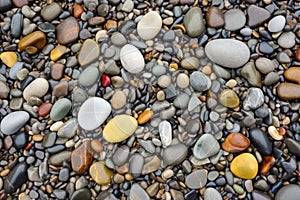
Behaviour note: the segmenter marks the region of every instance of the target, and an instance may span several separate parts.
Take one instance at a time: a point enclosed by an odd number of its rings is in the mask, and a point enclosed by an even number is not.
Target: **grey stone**
[[[278,39],[278,44],[283,48],[290,48],[294,47],[296,43],[295,38],[296,38],[295,34],[291,31],[287,32],[282,33]]]
[[[235,31],[240,29],[244,26],[246,22],[246,18],[244,13],[241,10],[237,9],[230,9],[224,14],[225,24],[225,29],[229,30],[230,31]]]
[[[96,82],[99,77],[99,70],[95,67],[92,66],[88,67],[80,74],[79,79],[79,83],[84,86],[87,87],[91,86]]]
[[[212,188],[207,188],[204,193],[204,200],[213,200],[211,199],[216,200],[222,200],[222,196],[221,195],[216,189]]]
[[[208,90],[211,86],[211,81],[206,75],[201,72],[197,71],[193,72],[190,76],[190,84],[193,88],[194,90],[199,91],[204,91]]]
[[[11,135],[17,132],[20,128],[24,126],[24,125],[29,119],[29,115],[27,112],[23,111],[15,111],[5,116],[2,120],[0,126],[1,132],[6,135]]]
[[[285,17],[281,15],[279,15],[274,17],[269,21],[268,26],[268,30],[273,33],[279,32],[282,31],[285,25],[286,21]]]
[[[220,146],[218,142],[212,134],[206,133],[208,134],[203,134],[198,140],[194,146],[193,150],[193,154],[197,159],[202,160],[210,157],[215,155],[219,152],[220,148]]]
[[[22,33],[23,21],[23,15],[19,13],[17,13],[13,15],[11,23],[11,35],[16,38],[19,38],[20,37]]]
[[[261,73],[266,74],[267,74],[274,71],[275,67],[276,67],[274,62],[269,59],[264,57],[262,57],[258,58],[255,62],[256,67]]]
[[[129,196],[130,200],[142,200],[140,199],[146,200],[150,200],[150,199],[147,193],[138,183],[134,183],[131,188],[130,191],[130,192]]]
[[[298,200],[300,195],[300,186],[295,184],[290,184],[285,186],[284,186],[277,192],[275,196],[275,200]]]
[[[242,68],[241,73],[241,75],[246,79],[251,86],[261,87],[262,83],[261,79],[261,75],[260,74],[255,67],[254,63],[253,62],[249,62]]]
[[[188,147],[187,149],[186,145],[180,143],[178,144],[167,147],[164,151],[163,156],[163,161],[168,165],[175,165],[180,163],[186,158],[188,151]]]
[[[261,106],[264,102],[264,95],[261,89],[257,88],[250,88],[248,92],[247,96],[243,103],[243,108],[246,110],[256,109]]]
[[[193,189],[198,189],[202,188],[206,185],[207,181],[207,177],[208,171],[204,169],[200,169],[200,170],[195,171],[188,175],[187,176],[185,182],[188,188]]]
[[[66,98],[63,98],[56,101],[51,110],[50,114],[50,118],[55,121],[58,121],[62,119],[67,115],[70,110],[72,106],[72,104],[70,100]]]
[[[186,14],[184,17],[183,23],[187,31],[187,34],[191,37],[199,37],[205,31],[205,27],[202,13],[201,8],[197,7],[192,7]]]

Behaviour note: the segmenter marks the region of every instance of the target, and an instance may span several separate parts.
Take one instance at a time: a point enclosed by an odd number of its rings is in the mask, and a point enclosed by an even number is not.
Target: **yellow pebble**
[[[89,172],[92,178],[97,184],[102,185],[106,185],[111,183],[111,179],[113,175],[114,177],[114,172],[107,168],[104,162],[102,161],[98,162],[96,162],[92,164],[89,170]]]
[[[50,52],[50,58],[52,61],[56,61],[66,52],[67,48],[66,46],[60,45],[59,45]]]
[[[15,52],[11,52],[11,51],[9,52],[2,52],[4,53],[0,54],[0,57],[3,63],[9,67],[12,67],[16,62],[17,64],[18,59],[17,61],[17,54]]]
[[[247,179],[251,179],[255,178],[258,171],[258,164],[256,159],[252,154],[248,153],[244,153],[240,155],[236,157],[235,157],[231,163],[230,168],[231,172],[236,176],[240,178]]]

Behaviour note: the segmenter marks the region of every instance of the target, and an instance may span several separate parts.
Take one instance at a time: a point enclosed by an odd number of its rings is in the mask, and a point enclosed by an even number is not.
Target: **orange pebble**
[[[272,156],[264,156],[263,159],[260,169],[260,171],[261,175],[266,175],[275,163],[275,158]]]
[[[81,15],[84,11],[83,7],[81,5],[77,4],[75,4],[73,13],[75,18],[77,18],[77,19],[81,17]]]
[[[153,117],[154,113],[154,112],[150,110],[146,110],[144,111],[139,115],[138,119],[138,123],[140,124],[144,124],[148,122]]]

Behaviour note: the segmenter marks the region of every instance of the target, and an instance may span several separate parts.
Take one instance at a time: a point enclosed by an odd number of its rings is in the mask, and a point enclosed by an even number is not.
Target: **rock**
[[[277,93],[278,97],[282,99],[283,100],[295,100],[300,99],[300,85],[291,83],[281,83],[277,88]]]
[[[206,75],[201,72],[197,71],[194,71],[190,76],[190,84],[194,90],[198,91],[199,92],[208,90],[211,86],[211,81]]]
[[[51,156],[48,161],[49,163],[49,164],[57,166],[61,166],[65,161],[69,161],[70,160],[71,152],[69,151],[62,151],[58,153]]]
[[[242,66],[249,60],[250,56],[250,52],[248,47],[243,43],[237,40],[231,39],[215,39],[217,40],[213,40],[209,41],[205,47],[205,52],[209,59],[213,62],[222,66],[229,68],[237,68]]]
[[[54,195],[57,199],[62,200],[66,199],[67,195],[67,192],[65,190],[59,189],[55,189],[53,192]]]
[[[246,18],[244,13],[241,10],[237,9],[231,9],[226,12],[225,12],[224,16],[225,22],[225,29],[231,31],[236,31],[240,29],[244,26],[246,22]]]
[[[186,157],[188,152],[188,147],[187,149],[186,145],[179,143],[179,144],[168,146],[164,151],[163,156],[163,160],[166,165],[176,165],[182,162]]]
[[[183,109],[184,109],[188,107],[188,103],[190,99],[190,96],[185,93],[183,93],[179,95],[174,99],[173,104],[176,108]]]
[[[129,72],[133,74],[135,74],[139,73],[144,69],[145,63],[143,56],[139,50],[134,46],[130,44],[127,44],[121,48],[120,55],[120,59],[123,67]]]
[[[56,61],[61,58],[62,55],[66,53],[69,49],[65,46],[61,45],[56,46],[53,50],[51,50],[50,54],[50,58],[52,61]]]
[[[92,164],[89,170],[89,173],[92,178],[97,184],[102,185],[106,185],[111,183],[111,179],[114,174],[114,172],[107,168],[104,162],[103,161],[99,161]]]
[[[61,6],[57,3],[54,2],[44,7],[43,8],[41,11],[41,15],[43,19],[49,22],[53,20],[58,17],[62,10]]]
[[[8,11],[12,6],[11,0],[0,0],[0,11],[1,13],[4,12]]]
[[[255,5],[250,5],[247,10],[248,18],[248,25],[251,27],[256,27],[262,24],[268,20],[271,16],[270,12],[267,10],[263,8],[259,7]]]
[[[294,47],[296,43],[295,38],[296,38],[295,34],[291,31],[287,32],[282,33],[278,39],[278,44],[283,48],[290,48]]]
[[[243,108],[246,110],[256,109],[260,107],[264,102],[264,95],[261,89],[257,88],[250,88],[248,92],[247,96],[243,103]]]
[[[165,120],[160,122],[158,130],[159,130],[160,138],[162,143],[164,147],[166,147],[170,145],[172,141],[172,127],[170,123],[167,121]]]
[[[23,163],[19,163],[13,168],[5,179],[4,184],[4,189],[5,193],[10,194],[11,194],[16,191],[16,190],[22,186],[22,184],[26,183],[28,180],[27,172],[28,166],[26,162],[21,162]]]
[[[15,133],[26,124],[26,123],[29,119],[29,117],[30,117],[28,113],[24,111],[15,111],[5,116],[2,120],[0,126],[1,132],[6,135],[11,135]]]
[[[230,165],[230,169],[232,173],[236,176],[240,178],[247,179],[251,179],[255,178],[258,171],[258,164],[256,159],[252,154],[248,153],[244,153],[239,155],[233,159]]]
[[[149,174],[159,169],[161,165],[161,159],[157,156],[153,156],[150,160],[150,161],[145,164],[144,164],[142,172],[143,175]]]
[[[52,92],[52,96],[54,96],[58,98],[60,97],[64,97],[68,95],[68,90],[69,86],[67,81],[61,81],[60,83],[54,86]]]
[[[86,130],[93,130],[97,128],[102,124],[103,124],[111,112],[111,107],[109,103],[105,100],[101,98],[97,97],[92,97],[88,99],[81,105],[81,106],[78,113],[78,122],[81,128],[85,129]]]
[[[86,188],[83,188],[75,191],[74,192],[71,197],[70,199],[73,200],[78,200],[89,199],[91,198],[91,194],[90,190]]]
[[[138,124],[142,125],[145,124],[150,121],[154,114],[155,113],[151,110],[147,110],[149,109],[145,110],[139,115],[138,120]]]
[[[129,163],[129,172],[132,176],[136,178],[139,177],[142,171],[144,164],[144,160],[143,156],[142,156],[138,154],[134,154],[130,156]]]
[[[226,89],[222,91],[219,97],[219,102],[226,107],[231,108],[237,108],[239,106],[240,102],[239,98],[235,92],[232,90],[230,89]]]
[[[209,7],[206,13],[206,22],[209,27],[216,28],[220,28],[224,26],[225,22],[223,12],[217,7]]]
[[[285,69],[284,75],[285,79],[289,80],[290,81],[295,82],[299,84],[300,84],[300,67],[292,67],[288,68],[286,71]]]
[[[22,149],[27,146],[29,135],[28,137],[28,133],[24,132],[19,132],[21,133],[17,133],[13,138],[13,140],[14,146],[18,149]]]
[[[281,15],[278,15],[274,17],[269,21],[268,26],[268,30],[272,33],[274,33],[282,31],[285,25],[286,21],[285,17]]]
[[[215,155],[219,152],[220,148],[220,146],[218,142],[213,135],[208,133],[209,134],[203,134],[198,140],[194,146],[193,150],[193,154],[197,159],[202,160],[210,157]]]
[[[273,85],[279,82],[280,78],[278,74],[275,72],[270,72],[270,73],[266,75],[264,80],[264,84],[268,86]]]
[[[59,137],[68,138],[68,139],[74,137],[77,133],[78,128],[78,124],[76,118],[72,118],[70,119],[64,123],[64,124],[57,132],[57,134]]]
[[[289,151],[290,152],[295,155],[298,156],[300,156],[300,143],[290,138],[286,138],[284,141],[286,144]]]
[[[10,90],[10,89],[6,82],[2,81],[0,81],[0,99],[4,99],[8,97]]]
[[[93,156],[89,150],[88,149],[89,142],[85,142],[71,152],[71,164],[73,171],[77,174],[82,174],[89,169],[89,168],[93,161]]]
[[[79,79],[78,78],[80,84],[86,87],[90,87],[91,86],[98,80],[99,76],[99,69],[98,71],[97,67],[91,66],[89,67],[88,67],[80,74]]]
[[[204,193],[204,200],[213,200],[211,199],[216,200],[222,200],[222,198],[221,194],[218,192],[219,191],[213,188],[207,188]]]
[[[295,57],[297,61],[300,61],[300,48],[298,47],[295,53]]]
[[[185,27],[188,35],[193,38],[198,37],[205,32],[205,28],[202,11],[201,8],[197,7],[191,7],[184,17],[183,24]]]
[[[291,184],[284,186],[277,192],[275,196],[275,200],[295,200],[299,199],[300,191],[300,186],[295,184]]]
[[[188,87],[189,85],[189,80],[190,82],[189,77],[188,75],[184,73],[180,73],[180,75],[179,73],[176,79],[176,83],[179,88],[184,89]]]
[[[72,104],[70,100],[66,98],[62,98],[55,102],[55,103],[52,108],[50,112],[50,118],[55,121],[58,121],[64,118],[69,112],[72,106]]]
[[[65,45],[75,41],[78,38],[80,29],[79,24],[75,18],[73,17],[68,17],[68,18],[61,22],[56,28],[57,35],[57,39],[58,43]]]
[[[134,183],[131,188],[130,191],[130,192],[129,196],[130,200],[142,200],[140,199],[146,200],[150,200],[150,199],[147,193],[138,183]]]
[[[264,57],[259,57],[261,58],[258,58],[255,62],[256,67],[260,72],[264,74],[269,74],[267,73],[273,72],[276,66],[275,66],[274,62],[269,59]]]
[[[246,149],[250,146],[250,142],[249,139],[242,134],[240,133],[232,133],[228,135],[225,140],[222,144],[222,148],[226,151],[230,152],[231,153],[235,153],[240,152]]]
[[[123,108],[125,105],[127,101],[127,98],[124,92],[122,91],[116,91],[113,95],[111,101],[111,105],[113,108],[113,109],[117,110]]]
[[[22,38],[18,44],[18,46],[19,50],[23,51],[24,50],[27,48],[32,47],[34,47],[38,49],[42,49],[46,44],[47,43],[46,39],[46,35],[41,31],[35,31],[26,36]]]
[[[186,184],[188,188],[193,189],[198,189],[202,188],[206,185],[207,181],[207,177],[208,171],[205,169],[201,169],[193,172],[186,176],[185,184]]]
[[[253,62],[248,62],[241,70],[241,74],[247,81],[251,86],[261,87],[262,84],[261,77],[260,73],[257,71]]]
[[[64,72],[64,68],[65,68],[63,64],[59,63],[54,63],[50,65],[50,74],[52,79],[55,80],[59,80],[63,78]]]
[[[104,139],[108,141],[108,142],[115,143],[123,141],[130,137],[135,131],[136,130],[138,125],[137,120],[129,115],[123,114],[122,115],[118,115],[111,119],[104,128],[103,133],[103,135]]]
[[[19,13],[17,13],[13,15],[11,23],[11,34],[14,38],[18,38],[20,37],[22,33],[23,23],[23,15]]]
[[[188,58],[183,58],[185,59],[181,60],[180,64],[182,67],[183,68],[189,70],[197,70],[200,66],[200,60],[198,58],[194,57],[186,57]]]
[[[265,156],[270,155],[272,155],[272,144],[268,137],[266,133],[262,132],[259,128],[254,128],[249,131],[249,137],[251,142],[257,149],[261,154]]]
[[[99,58],[100,54],[100,49],[98,43],[91,39],[86,39],[81,47],[80,51],[78,55],[78,61],[81,66],[85,66],[95,61]]]
[[[0,58],[1,60],[6,66],[11,67],[12,67],[17,63],[18,59],[17,55],[16,53],[11,51],[6,51],[8,52],[4,52],[0,54]]]
[[[112,156],[112,159],[115,165],[117,166],[121,166],[127,162],[128,162],[129,150],[128,146],[123,145],[116,149],[116,150]]]
[[[162,27],[162,19],[160,15],[156,12],[155,11],[151,11],[142,17],[142,19],[138,22],[137,27],[137,31],[139,36],[144,40],[150,40],[154,38],[159,32]]]
[[[12,67],[9,72],[9,77],[14,80],[17,80],[18,79],[17,74],[19,71],[23,69],[24,63],[25,62],[18,62],[16,63],[12,66]]]
[[[42,97],[47,93],[49,88],[49,84],[47,80],[43,78],[38,78],[33,81],[24,89],[23,94],[24,99],[27,100],[31,97]]]
[[[50,112],[52,107],[52,104],[50,103],[44,103],[40,105],[38,109],[38,115],[42,117],[43,117],[47,116]]]
[[[162,88],[166,88],[170,85],[171,81],[170,77],[167,75],[163,75],[159,77],[157,81],[158,86]]]
[[[268,196],[268,195],[263,192],[261,192],[257,190],[253,190],[252,194],[253,200],[272,200],[272,198]]]
[[[26,5],[29,4],[28,0],[12,0],[12,1],[16,7],[21,8]]]

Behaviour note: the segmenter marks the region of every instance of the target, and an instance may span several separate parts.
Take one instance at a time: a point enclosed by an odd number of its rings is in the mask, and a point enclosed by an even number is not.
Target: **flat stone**
[[[181,163],[186,157],[188,152],[188,148],[184,144],[180,143],[179,144],[168,146],[164,151],[163,156],[163,160],[165,164],[170,165],[175,165]]]
[[[68,18],[61,22],[56,28],[57,35],[57,39],[58,43],[65,45],[75,41],[78,38],[80,29],[79,24],[75,18],[73,17],[68,17]]]
[[[80,51],[78,55],[78,61],[81,66],[85,66],[97,60],[100,54],[100,49],[99,45],[95,41],[91,39],[86,39],[81,47]]]
[[[235,108],[239,106],[240,102],[239,98],[235,92],[232,90],[230,89],[226,89],[222,91],[219,97],[219,102],[226,107],[231,108]]]
[[[275,67],[276,67],[274,62],[269,59],[264,57],[262,57],[258,58],[255,62],[256,67],[261,73],[266,74],[267,74],[274,71]]]
[[[243,108],[246,110],[256,109],[260,107],[264,102],[264,95],[261,89],[257,88],[250,88],[248,92],[247,96],[243,103]]]
[[[66,98],[62,98],[57,101],[56,101],[51,110],[50,114],[50,118],[55,121],[58,121],[64,118],[69,112],[72,106],[72,104],[70,100]]]
[[[279,15],[274,17],[269,21],[268,26],[268,30],[272,33],[274,33],[282,31],[285,25],[286,21],[285,17],[281,15]]]
[[[173,104],[176,108],[180,109],[184,109],[188,107],[189,99],[190,101],[190,96],[185,93],[183,93],[179,95],[174,99]]]
[[[240,152],[246,149],[250,146],[250,142],[248,138],[242,134],[240,133],[232,133],[228,135],[222,144],[222,148],[226,151],[230,152],[231,153],[235,153]]]
[[[197,159],[202,160],[210,157],[215,155],[219,152],[220,148],[220,146],[218,142],[212,134],[203,134],[198,140],[194,146],[193,150],[193,154]]]
[[[188,58],[183,58],[185,59],[181,60],[180,64],[182,68],[190,70],[197,70],[200,66],[200,60],[198,58],[194,57],[186,57]]]
[[[86,87],[90,87],[91,86],[96,82],[99,77],[99,69],[98,71],[97,67],[91,66],[89,67],[88,67],[80,74],[79,79],[78,78],[80,84]]]
[[[170,145],[172,141],[172,129],[171,125],[168,121],[164,120],[165,121],[160,122],[158,130],[159,130],[160,138],[162,143],[164,147],[166,147]]]
[[[64,72],[64,68],[65,68],[63,64],[59,63],[54,63],[50,65],[50,74],[52,79],[55,80],[59,80],[63,78]]]
[[[14,145],[17,149],[21,149],[25,147],[27,145],[29,136],[28,137],[28,133],[24,132],[19,132],[21,133],[17,133],[13,138],[13,141]]]
[[[261,154],[265,156],[272,155],[272,144],[268,137],[267,133],[265,133],[258,128],[254,128],[249,131],[249,137],[251,142],[257,149]]]
[[[299,84],[300,84],[300,67],[292,67],[288,68],[286,71],[285,69],[284,75],[285,79],[289,80],[290,81],[295,82]]]
[[[136,119],[129,115],[123,114],[119,115],[118,115],[111,119],[104,128],[103,132],[103,136],[106,141],[113,143],[115,143],[123,141],[130,137],[135,131],[137,128],[138,124]]]
[[[124,107],[127,101],[127,98],[124,92],[122,91],[116,91],[113,95],[111,100],[111,104],[112,108],[116,110],[120,109]]]
[[[41,11],[41,15],[43,19],[50,22],[51,21],[58,17],[58,16],[62,11],[62,10],[61,6],[57,3],[54,2],[44,7],[43,8]]]
[[[139,50],[134,46],[130,44],[127,44],[121,48],[120,55],[120,59],[123,67],[129,72],[133,74],[135,74],[139,73],[144,69],[145,63],[143,56]]]
[[[143,175],[149,174],[153,172],[154,172],[160,168],[161,164],[161,159],[157,156],[153,156],[151,160],[150,158],[150,161],[144,164],[142,172]]]
[[[204,169],[200,169],[193,172],[186,176],[186,178],[185,182],[188,188],[193,189],[198,189],[202,188],[206,185],[207,181],[207,179],[208,171]]]
[[[76,135],[78,128],[78,123],[76,118],[72,118],[70,119],[64,123],[64,124],[57,132],[57,134],[59,137],[68,138],[68,139],[74,137]]]
[[[260,74],[255,67],[254,63],[252,62],[248,62],[241,70],[241,74],[247,81],[251,86],[261,87],[262,85],[261,75]]]
[[[205,28],[202,11],[201,8],[197,7],[191,7],[184,17],[183,24],[185,26],[187,33],[190,37],[198,37],[205,32]]]
[[[264,82],[264,84],[268,86],[273,85],[279,82],[280,78],[281,77],[277,74],[279,73],[273,72],[268,73],[265,77]]]
[[[116,149],[116,150],[112,156],[112,159],[115,165],[117,166],[121,166],[127,162],[128,162],[129,153],[129,149],[128,146],[123,145]]]
[[[0,99],[4,99],[8,97],[10,90],[10,89],[6,82],[2,81],[0,81]]]
[[[286,144],[289,151],[290,152],[295,155],[298,156],[300,156],[300,143],[290,138],[286,138],[284,141]]]
[[[5,116],[2,120],[0,126],[1,132],[6,135],[11,135],[15,133],[26,124],[26,123],[29,119],[29,117],[30,117],[28,113],[24,111],[15,111]]]
[[[74,172],[78,174],[82,174],[88,170],[93,161],[93,156],[89,150],[88,149],[89,142],[85,142],[78,147],[72,151],[71,156],[71,165]]]
[[[51,132],[47,134],[43,137],[42,145],[44,148],[48,148],[53,146],[55,143],[57,136],[55,132]]]
[[[132,176],[136,178],[139,177],[142,172],[144,164],[144,160],[143,156],[142,156],[138,154],[133,154],[135,155],[131,155],[129,161],[129,172]]]
[[[89,170],[89,173],[92,178],[97,184],[102,185],[106,185],[111,183],[111,179],[114,174],[114,172],[107,168],[104,162],[103,161],[99,161],[92,164]]]
[[[46,35],[41,31],[35,31],[26,36],[22,38],[18,44],[18,46],[19,50],[23,51],[24,50],[27,48],[32,47],[32,46],[38,49],[42,49],[46,44],[47,43],[46,39]]]
[[[56,61],[61,58],[61,56],[67,52],[68,50],[69,49],[65,46],[63,45],[59,45],[57,46],[52,50],[51,50],[50,54],[50,58],[52,61]]]
[[[211,86],[211,80],[206,75],[201,72],[197,71],[194,71],[190,76],[190,84],[194,90],[199,91],[197,92],[204,91],[208,90]]]
[[[43,117],[47,116],[50,112],[52,107],[52,104],[50,103],[44,103],[40,105],[38,109],[38,115],[42,117]]]
[[[150,40],[154,38],[159,32],[162,27],[162,21],[161,17],[158,13],[154,11],[151,11],[142,17],[142,19],[138,22],[137,27],[137,31],[139,36],[144,40]]]
[[[225,22],[223,12],[217,7],[209,7],[206,13],[206,22],[209,27],[216,28],[220,28],[224,26]]]
[[[111,107],[109,103],[105,100],[101,98],[97,97],[92,97],[88,99],[87,99],[81,106],[78,113],[78,122],[81,128],[85,129],[86,130],[93,130],[97,128],[102,124],[103,124],[111,112]]]
[[[62,151],[58,153],[51,156],[48,161],[50,165],[51,164],[56,166],[60,166],[62,165],[64,161],[68,161],[70,160],[71,152],[69,151]]]
[[[250,52],[248,47],[243,43],[237,40],[231,39],[216,39],[218,40],[213,40],[209,41],[205,47],[205,52],[209,59],[213,62],[222,66],[229,68],[237,68],[242,66],[249,60],[250,56]]]
[[[296,38],[295,34],[291,31],[287,32],[285,32],[280,35],[278,39],[278,44],[283,48],[291,48],[295,46],[296,42],[295,40]]]
[[[47,80],[43,78],[38,78],[33,81],[24,89],[23,94],[24,99],[27,100],[31,97],[42,97],[47,93],[49,88],[49,84]]]
[[[19,79],[17,77],[17,73],[21,70],[23,69],[24,63],[25,62],[18,62],[14,64],[11,68],[9,72],[9,77],[14,80],[15,80]]]
[[[259,7],[255,5],[250,5],[247,10],[248,18],[248,25],[251,27],[256,27],[262,24],[268,20],[271,16],[270,12],[267,10],[263,8]]]
[[[131,187],[129,196],[130,200],[142,200],[140,199],[146,200],[150,200],[149,196],[145,190],[137,183],[134,183]]]
[[[242,28],[246,23],[246,19],[245,15],[241,10],[237,9],[231,9],[226,12],[225,12],[224,16],[225,22],[225,29],[231,31],[236,31]]]
[[[188,75],[184,73],[180,73],[180,75],[179,73],[176,79],[176,83],[179,88],[184,89],[188,87],[189,85],[189,80],[190,82],[189,77]]]
[[[91,194],[90,190],[86,188],[83,188],[75,191],[74,192],[71,197],[70,199],[73,200],[78,200],[89,199],[91,198]]]
[[[232,173],[236,176],[240,178],[247,179],[251,179],[255,178],[258,171],[258,164],[256,159],[252,154],[248,153],[244,153],[239,155],[233,159],[230,165],[230,169]]]
[[[26,162],[21,162],[23,163],[18,163],[9,173],[7,177],[5,178],[4,183],[4,189],[5,193],[10,194],[11,194],[16,191],[16,190],[22,186],[22,184],[26,183],[28,180],[27,172],[28,166]]]
[[[277,192],[275,196],[275,200],[297,200],[299,198],[300,192],[300,186],[295,184],[291,184],[284,186]]]
[[[6,66],[11,67],[12,67],[17,63],[18,59],[17,55],[16,53],[11,51],[6,51],[8,52],[4,52],[0,54],[0,58],[1,60]]]
[[[207,188],[204,193],[204,200],[213,200],[211,199],[216,200],[222,200],[222,197],[218,190],[217,190],[214,188]]]

